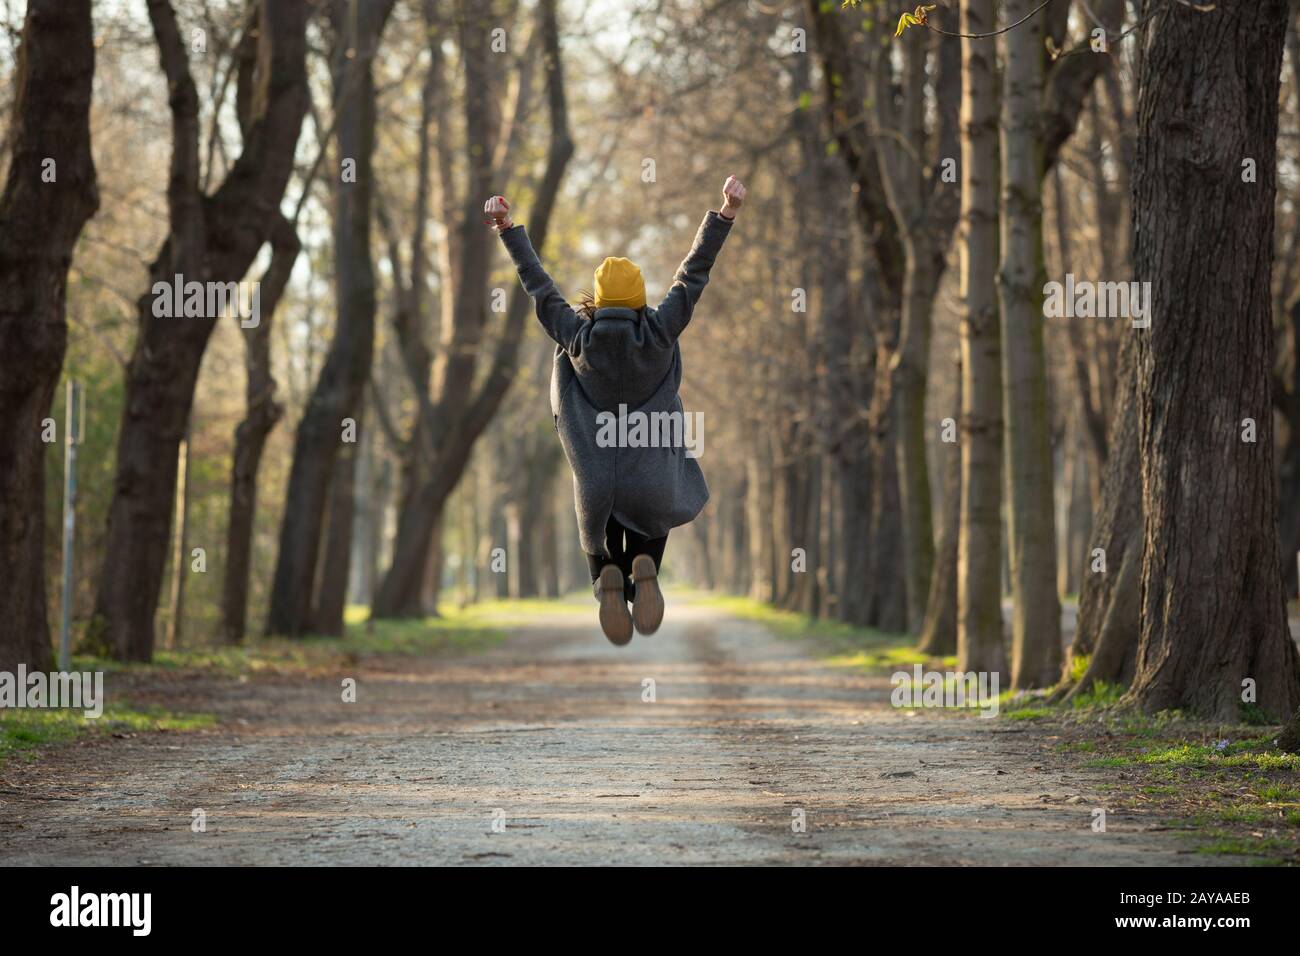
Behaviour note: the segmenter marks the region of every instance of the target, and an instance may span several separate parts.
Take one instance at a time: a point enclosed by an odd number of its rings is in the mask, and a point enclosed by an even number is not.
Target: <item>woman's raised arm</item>
[[[653,314],[653,321],[667,341],[675,341],[690,321],[694,307],[708,282],[710,271],[746,194],[745,186],[734,176],[728,176],[723,188],[724,201],[719,212],[709,211],[699,229],[689,254],[679,267],[670,290]]]
[[[551,338],[572,356],[582,321],[561,294],[554,282],[544,269],[523,227],[513,224],[509,212],[509,204],[503,197],[493,196],[484,205],[485,222],[498,232],[515,265],[526,293],[532,298],[538,320]]]

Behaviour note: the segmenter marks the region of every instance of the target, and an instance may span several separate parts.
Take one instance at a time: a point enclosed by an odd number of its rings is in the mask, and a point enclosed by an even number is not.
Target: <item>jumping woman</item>
[[[577,310],[567,302],[541,264],[523,226],[511,223],[509,202],[497,195],[485,202],[485,217],[506,245],[543,328],[556,343],[550,399],[555,425],[574,476],[575,505],[581,545],[588,559],[602,629],[611,642],[621,646],[631,640],[634,625],[645,636],[661,625],[665,605],[657,579],[670,529],[692,521],[708,501],[708,489],[697,461],[681,443],[610,442],[602,422],[639,413],[653,423],[686,416],[677,392],[683,375],[678,338],[687,326],[747,190],[733,175],[724,182],[722,209],[707,213],[669,291],[656,309],[648,306],[641,270],[626,258],[607,257],[594,273],[594,294],[582,294]]]

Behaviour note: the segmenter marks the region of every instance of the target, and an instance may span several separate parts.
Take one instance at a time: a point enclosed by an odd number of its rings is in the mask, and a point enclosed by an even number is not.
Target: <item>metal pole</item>
[[[67,672],[69,668],[70,648],[70,629],[72,609],[73,555],[75,532],[76,473],[77,449],[81,439],[84,394],[80,385],[69,379],[66,391],[65,424],[65,470],[63,524],[63,555],[62,604],[59,665],[60,671]]]

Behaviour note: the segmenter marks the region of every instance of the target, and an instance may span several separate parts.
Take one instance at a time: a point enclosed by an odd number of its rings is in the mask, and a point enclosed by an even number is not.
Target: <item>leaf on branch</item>
[[[900,17],[894,37],[900,37],[907,27],[915,25],[926,25],[928,21],[928,12],[937,9],[936,5],[919,5],[911,12],[904,12]]]

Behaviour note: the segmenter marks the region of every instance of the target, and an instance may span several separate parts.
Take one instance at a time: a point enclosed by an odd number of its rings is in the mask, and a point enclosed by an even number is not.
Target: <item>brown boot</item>
[[[635,587],[632,615],[637,631],[644,635],[653,634],[660,626],[663,618],[665,606],[663,597],[657,581],[657,570],[653,559],[648,555],[636,555],[632,565],[632,577]]]
[[[613,564],[604,566],[598,580],[600,606],[599,611],[599,620],[605,636],[615,645],[625,645],[631,640],[633,632],[633,624],[624,595],[624,577],[621,570]]]

